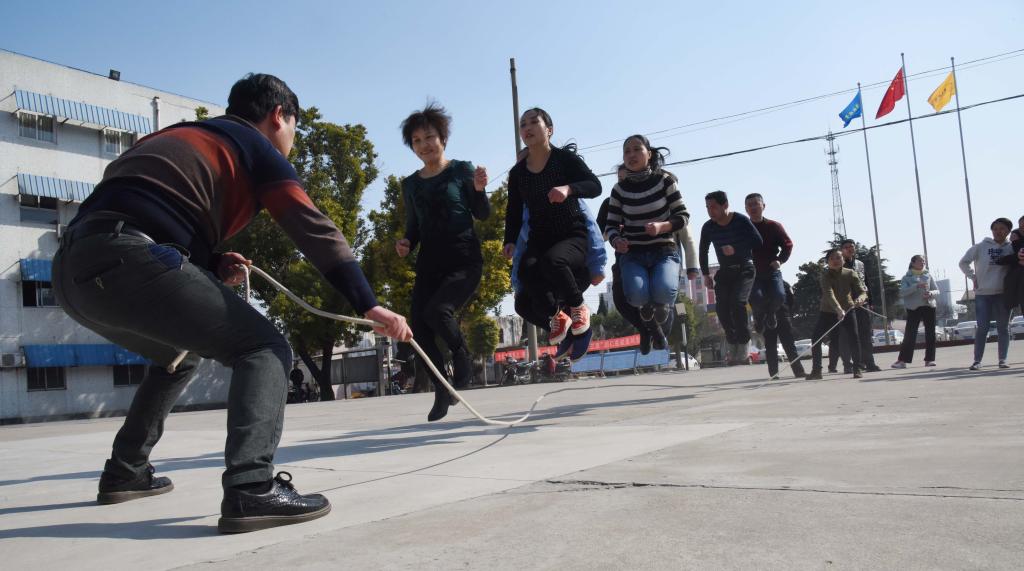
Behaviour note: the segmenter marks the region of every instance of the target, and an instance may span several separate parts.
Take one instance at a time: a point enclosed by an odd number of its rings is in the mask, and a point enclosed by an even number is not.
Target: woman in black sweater
[[[542,109],[534,108],[526,111],[520,118],[520,134],[528,150],[527,155],[510,170],[508,185],[509,198],[505,224],[504,255],[511,260],[515,252],[515,245],[523,223],[523,208],[529,210],[529,231],[525,252],[521,257],[518,276],[534,307],[532,314],[550,316],[549,323],[533,323],[549,329],[549,344],[558,344],[565,339],[570,330],[574,336],[583,335],[590,327],[589,310],[583,301],[582,292],[574,278],[574,272],[585,271],[588,242],[586,219],[580,208],[579,199],[598,197],[601,192],[600,182],[575,151],[575,145],[558,148],[551,145],[553,122],[549,114]]]
[[[445,371],[445,359],[435,339],[439,336],[448,347],[452,355],[453,385],[459,389],[467,387],[471,376],[471,360],[455,314],[476,291],[482,276],[481,244],[475,233],[473,219],[485,220],[491,212],[486,192],[487,174],[483,167],[474,168],[470,162],[446,159],[444,153],[449,134],[450,118],[442,107],[432,104],[412,114],[402,122],[403,140],[423,162],[424,167],[404,178],[402,184],[406,215],[405,237],[396,242],[396,252],[403,258],[419,245],[420,249],[416,260],[416,278],[412,292],[411,323],[415,338],[439,371]],[[432,378],[435,388],[435,400],[427,421],[436,421],[445,416],[454,399],[438,381]]]

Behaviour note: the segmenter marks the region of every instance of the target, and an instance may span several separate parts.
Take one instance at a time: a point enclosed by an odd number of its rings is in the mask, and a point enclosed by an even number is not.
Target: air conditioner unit
[[[58,224],[56,227],[56,236],[59,240],[62,237],[67,230],[67,225],[63,224]]]
[[[25,366],[25,358],[23,354],[19,352],[14,353],[0,353],[0,368],[19,368]]]

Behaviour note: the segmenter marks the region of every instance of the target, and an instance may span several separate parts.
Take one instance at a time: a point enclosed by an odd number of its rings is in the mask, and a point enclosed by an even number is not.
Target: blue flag
[[[861,93],[859,89],[857,94],[844,110],[838,115],[844,121],[844,129],[855,118],[861,117],[862,111]]]

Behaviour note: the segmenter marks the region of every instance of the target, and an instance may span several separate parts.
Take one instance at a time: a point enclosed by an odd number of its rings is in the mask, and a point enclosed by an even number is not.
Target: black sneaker
[[[432,408],[428,414],[428,422],[433,422],[444,418],[447,414],[449,407],[457,404],[458,402],[447,389],[438,383],[434,383],[434,391],[435,399]]]
[[[662,350],[666,349],[668,345],[668,341],[660,326],[655,322],[650,332],[651,338],[651,343],[654,350]]]
[[[222,533],[243,533],[309,521],[327,515],[331,509],[329,501],[321,494],[302,495],[297,492],[291,482],[292,478],[290,473],[281,471],[270,482],[270,489],[264,493],[246,491],[236,488],[225,488],[221,508],[221,516],[218,522],[218,530]]]
[[[863,376],[862,372],[858,369],[854,369],[853,374],[853,378],[858,379],[863,378]]]
[[[670,314],[670,306],[663,304],[658,304],[654,306],[653,319],[659,324],[665,324],[667,321]]]
[[[864,368],[865,373],[866,372],[880,372],[881,368],[876,365],[871,365]]]
[[[97,496],[97,503],[103,505],[115,504],[150,496],[159,495],[172,491],[174,487],[170,479],[166,477],[154,477],[155,470],[150,464],[143,474],[131,479],[119,478],[106,471],[102,473],[99,483],[99,492]]]
[[[804,366],[799,362],[797,362],[792,364],[792,370],[795,377],[806,377]]]
[[[813,369],[812,372],[805,377],[806,380],[823,380],[821,369]]]
[[[848,367],[844,366],[843,369],[843,374],[852,374],[854,370],[852,367]]]
[[[650,332],[643,328],[639,330],[640,342],[640,351],[642,355],[646,355],[650,354],[652,341]]]
[[[453,384],[455,388],[460,390],[468,387],[472,376],[472,361],[470,355],[464,346],[452,352]]]
[[[828,367],[827,371],[830,373],[835,373],[837,372],[837,368],[835,367]]]

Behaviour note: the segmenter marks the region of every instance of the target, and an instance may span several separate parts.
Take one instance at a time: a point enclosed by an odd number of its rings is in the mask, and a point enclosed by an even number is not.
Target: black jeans
[[[862,366],[869,368],[876,366],[873,354],[873,336],[872,315],[864,309],[852,309],[852,313],[856,315],[859,351],[857,355]],[[848,342],[845,345],[839,342],[838,331],[833,334],[830,344],[829,366],[834,369],[841,354],[845,368],[850,366],[851,358],[848,352],[854,345]],[[839,352],[833,351],[836,346],[840,348]]]
[[[616,309],[628,323],[632,324],[638,331],[646,327],[640,317],[639,309],[629,304],[624,294],[619,266],[616,262],[612,267],[612,298]]]
[[[779,372],[778,344],[780,340],[789,361],[793,361],[798,355],[793,336],[789,311],[784,305],[776,313],[778,326],[774,329],[767,329],[763,332],[766,346],[766,358],[769,376],[774,376]],[[794,365],[795,373],[803,370],[798,361]]]
[[[927,305],[907,311],[907,319],[905,332],[898,359],[906,364],[912,362],[917,338],[918,327],[922,321],[925,327],[925,362],[935,361],[935,345],[936,309]]]
[[[465,266],[446,269],[432,264],[418,263],[415,283],[413,288],[411,304],[411,326],[416,340],[438,370],[444,372],[445,360],[436,340],[439,336],[453,353],[466,345],[455,314],[468,302],[476,291],[480,283],[482,274],[482,263],[472,262]],[[440,383],[431,375],[432,382],[436,385]]]
[[[853,370],[857,371],[863,368],[859,358],[860,353],[857,318],[855,316],[856,311],[848,311],[845,315],[841,325],[832,330],[834,332],[842,328],[841,343],[846,344],[853,361]],[[838,322],[838,314],[821,311],[812,338],[812,342],[817,341]],[[822,354],[821,343],[816,343],[812,349],[812,370],[820,371],[822,367]]]
[[[536,297],[529,292],[524,287],[514,296],[515,312],[528,322],[546,331],[550,329],[550,316],[547,302],[536,303]],[[585,290],[590,284],[589,270],[585,268],[575,268],[573,273],[577,287],[581,291]]]
[[[126,479],[142,474],[148,467],[150,453],[163,433],[165,419],[192,376],[201,357],[213,358],[232,369],[227,408],[226,470],[221,480],[225,487],[271,480],[274,455],[281,436],[292,355],[286,339],[268,320],[210,272],[190,263],[178,249],[125,234],[97,234],[79,237],[72,226],[53,260],[53,285],[58,302],[73,320],[114,342],[151,360],[147,375],[138,388],[124,423],[114,439],[112,457],[107,461],[105,470]],[[191,353],[173,374],[165,369],[183,348]]]
[[[716,312],[724,330],[727,343],[734,344],[740,344],[750,342],[750,332],[746,307],[755,276],[755,271],[752,261],[744,264],[723,267],[719,269],[714,278],[714,289],[716,296]]]
[[[580,230],[563,237],[554,239],[531,235],[519,264],[519,279],[522,285],[521,290],[527,296],[532,308],[528,315],[520,313],[523,317],[532,321],[530,317],[539,314],[546,315],[545,323],[562,308],[583,305],[582,293],[587,286],[580,287],[576,274],[581,271],[586,272],[586,253],[590,242],[585,230]]]

